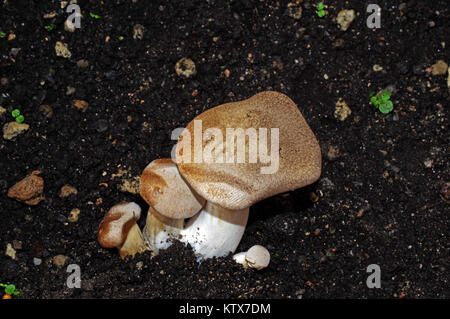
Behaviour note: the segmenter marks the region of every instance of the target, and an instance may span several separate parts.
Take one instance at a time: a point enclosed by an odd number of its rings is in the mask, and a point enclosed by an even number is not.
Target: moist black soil
[[[0,67],[0,105],[8,111],[0,119],[1,126],[13,120],[11,110],[20,109],[31,129],[11,141],[0,138],[0,283],[13,283],[22,294],[16,298],[443,298],[449,298],[450,253],[448,195],[448,104],[447,75],[433,76],[429,68],[440,59],[450,63],[450,12],[447,1],[375,1],[382,9],[381,29],[368,29],[366,7],[374,1],[326,1],[328,14],[319,19],[312,1],[298,1],[304,10],[298,21],[289,15],[288,2],[252,1],[78,1],[82,12],[81,28],[72,33],[63,30],[67,15],[58,1],[0,1]],[[112,177],[122,169],[137,177],[151,160],[170,156],[172,130],[185,125],[204,110],[228,102],[242,100],[267,89],[283,92],[294,100],[318,139],[323,151],[322,178],[312,186],[264,200],[251,208],[248,226],[237,251],[244,251],[256,243],[268,247],[272,257],[269,267],[261,271],[245,270],[229,257],[206,260],[199,265],[191,249],[177,243],[151,260],[149,252],[121,261],[116,250],[102,249],[96,240],[98,225],[109,208],[120,201],[137,201],[146,213],[148,206],[138,195],[121,191],[122,177]],[[6,197],[8,189],[34,170],[40,170],[45,183],[45,200],[33,207]],[[394,112],[383,114],[369,103],[369,94],[388,87],[393,93]],[[184,56],[195,61],[197,74],[189,78],[178,77],[173,66]],[[354,9],[358,14],[347,31],[339,30],[334,20],[341,9]],[[68,264],[78,264],[81,269],[82,289],[69,289],[66,285]],[[377,263],[381,269],[381,289],[369,289],[366,284],[368,265]],[[347,103],[352,112],[343,122],[334,116],[335,104],[340,98]],[[64,200],[58,196],[62,186],[68,184],[77,188],[78,194]],[[56,41],[67,43],[71,58],[55,56]],[[143,39],[133,39],[133,27],[140,23],[145,29]],[[85,113],[73,107],[73,100],[85,100],[89,105]],[[68,257],[64,266],[58,268],[52,260],[56,254]],[[5,255],[7,244],[16,244],[16,259]],[[80,208],[79,221],[68,222],[70,210]],[[46,118],[39,106],[50,105],[54,116]],[[84,69],[76,65],[81,58],[89,62]],[[44,19],[44,14],[55,12],[54,18]],[[68,87],[76,88],[74,93],[67,95]]]

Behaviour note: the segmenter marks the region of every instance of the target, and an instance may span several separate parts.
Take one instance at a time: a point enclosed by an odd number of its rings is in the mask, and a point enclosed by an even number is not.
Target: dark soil
[[[13,120],[9,112],[18,107],[31,128],[11,142],[0,137],[0,283],[14,283],[23,298],[349,298],[450,298],[450,255],[448,194],[449,170],[448,98],[447,75],[432,76],[429,67],[441,59],[450,64],[450,11],[447,1],[407,1],[405,6],[395,1],[376,1],[382,8],[382,28],[374,30],[366,27],[366,5],[374,1],[325,1],[329,12],[322,20],[317,17],[312,1],[302,1],[303,15],[299,21],[289,16],[286,1],[103,1],[78,1],[83,13],[82,27],[71,34],[62,27],[67,15],[60,7],[60,1],[0,1],[0,31],[6,33],[0,43],[0,105],[9,111],[0,118],[0,126]],[[262,271],[244,270],[229,257],[208,260],[198,265],[191,250],[178,243],[151,260],[148,252],[123,261],[115,250],[102,249],[96,241],[98,224],[110,207],[121,201],[137,201],[145,212],[148,206],[138,196],[118,190],[122,180],[111,177],[122,167],[136,177],[153,159],[171,156],[171,130],[182,127],[206,109],[228,102],[242,100],[264,90],[282,91],[294,100],[316,135],[323,150],[323,169],[320,181],[304,189],[268,199],[252,207],[249,224],[238,250],[243,251],[255,244],[265,245],[273,255],[270,266]],[[34,170],[41,170],[45,183],[45,201],[30,207],[7,197],[8,189]],[[369,94],[394,85],[394,112],[384,115],[367,102]],[[197,76],[185,79],[177,75],[173,67],[182,56],[195,61]],[[333,19],[341,9],[354,9],[359,13],[347,31],[340,31]],[[82,289],[66,288],[67,264],[77,264],[81,267]],[[366,267],[372,263],[381,266],[382,289],[368,289]],[[334,118],[335,104],[341,97],[353,111],[344,122]],[[79,189],[77,195],[65,200],[58,197],[60,188],[67,183]],[[67,42],[72,58],[56,57],[55,41]],[[15,260],[5,255],[7,243],[20,242]],[[139,23],[145,27],[144,39],[133,40],[133,26]],[[69,257],[64,268],[55,266],[51,258],[59,254]],[[89,102],[86,113],[71,106],[75,98]],[[82,210],[77,222],[66,221],[73,207]],[[47,119],[38,108],[44,104],[52,107],[54,116]],[[80,58],[90,62],[87,68],[76,67]],[[42,17],[53,10],[58,14],[50,20]],[[73,95],[66,95],[68,85],[77,89]],[[375,63],[383,67],[383,71],[373,72]],[[34,265],[33,258],[42,258],[42,265]],[[91,12],[101,16],[97,19],[90,17]],[[8,41],[10,32],[17,37]]]

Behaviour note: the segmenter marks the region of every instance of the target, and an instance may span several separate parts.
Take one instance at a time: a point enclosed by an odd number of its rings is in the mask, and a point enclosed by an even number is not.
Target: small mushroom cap
[[[192,217],[200,211],[206,201],[192,191],[181,176],[175,163],[170,159],[157,159],[150,163],[145,169],[140,180],[140,194],[145,201],[159,213],[164,216],[175,219],[188,218]]]
[[[140,218],[141,210],[138,204],[133,202],[125,203],[126,202],[117,204],[110,209],[100,224],[98,232],[98,240],[101,246],[105,248],[111,248],[118,247],[124,243],[129,231],[136,223],[136,221]]]
[[[303,117],[295,103],[287,96],[278,92],[268,91],[257,94],[246,100],[221,105],[208,110],[198,116],[188,124],[178,140],[176,152],[176,160],[180,173],[189,184],[197,193],[208,201],[230,210],[236,210],[248,207],[261,200],[277,194],[303,187],[316,181],[321,175],[321,153],[318,141]],[[195,163],[195,152],[198,148],[195,144],[194,120],[201,120],[202,134],[209,128],[219,129],[222,133],[222,144],[215,139],[217,149],[223,148],[224,152],[212,152],[212,161]],[[271,162],[262,163],[260,151],[261,135],[267,136],[267,155],[272,155],[271,148],[272,135],[271,128],[278,129],[279,149],[274,148],[274,152],[279,151],[278,162],[275,172],[262,174],[260,169],[271,166]],[[254,128],[258,135],[258,150],[250,152],[249,139],[246,135],[244,143],[235,142],[234,150],[227,150],[227,128],[248,130]],[[237,146],[245,144],[245,161],[237,164]],[[186,145],[190,145],[190,160],[186,160],[186,149]],[[203,151],[210,140],[205,140],[200,137]],[[234,162],[227,162],[227,157],[234,152]],[[254,157],[258,151],[258,158],[256,162],[250,162],[250,155]],[[223,153],[224,163],[219,163],[215,160]],[[184,141],[185,135],[191,137],[189,142]],[[267,133],[261,132],[260,128],[267,128]]]
[[[254,245],[249,249],[245,255],[245,259],[248,267],[260,270],[267,267],[269,265],[270,261],[270,254],[268,250],[264,247],[260,245]]]

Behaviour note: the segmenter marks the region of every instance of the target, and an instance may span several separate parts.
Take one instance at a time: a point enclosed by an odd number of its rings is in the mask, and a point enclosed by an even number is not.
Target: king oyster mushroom
[[[151,178],[145,178],[145,170],[142,178],[141,194],[156,211],[150,211],[144,235],[149,243],[154,243],[161,229],[163,234],[161,243],[167,239],[179,237],[181,241],[192,246],[199,259],[223,256],[235,251],[242,237],[247,223],[250,206],[270,196],[300,188],[315,182],[321,175],[321,152],[316,138],[294,102],[286,95],[276,92],[262,92],[246,100],[221,105],[205,111],[188,124],[178,141],[175,154],[176,167],[170,164],[171,183],[163,182],[150,173]],[[251,139],[255,132],[259,132],[259,145],[255,146]],[[270,139],[271,149],[269,155],[267,143]],[[158,198],[163,202],[157,203],[154,198]],[[184,225],[184,218],[190,218]],[[158,238],[156,246],[161,245]],[[237,138],[237,147],[233,146]],[[236,128],[232,133],[229,128]],[[227,137],[225,142],[223,136]]]

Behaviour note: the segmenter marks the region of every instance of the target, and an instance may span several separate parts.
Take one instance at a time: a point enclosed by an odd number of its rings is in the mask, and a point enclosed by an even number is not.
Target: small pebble
[[[73,106],[79,110],[83,112],[87,112],[85,111],[87,110],[89,103],[83,100],[74,100],[73,102]]]
[[[338,14],[336,21],[341,31],[346,31],[349,27],[352,22],[355,18],[356,17],[355,12],[354,10],[341,10]]]
[[[140,182],[140,176],[135,176],[137,177],[132,177],[127,179],[123,179],[122,182],[122,184],[118,185],[119,190],[122,192],[128,193],[132,194],[137,195],[139,194]]]
[[[77,189],[76,188],[69,185],[66,185],[62,186],[60,191],[59,196],[61,199],[66,198],[72,195],[77,195],[78,193]]]
[[[302,7],[299,2],[294,1],[289,3],[288,2],[287,8],[288,6],[288,15],[293,18],[297,20],[301,19],[302,15]]]
[[[28,130],[29,129],[29,125],[24,123],[19,123],[15,121],[14,122],[10,122],[5,124],[3,127],[3,138],[7,140],[11,140],[18,136],[18,135],[22,134]]]
[[[16,258],[16,252],[15,250],[10,243],[8,243],[6,249],[6,253],[5,251],[6,256],[7,256],[15,260]]]
[[[77,222],[79,217],[80,211],[80,209],[76,208],[74,209],[72,209],[68,218],[66,218],[70,221],[68,222],[73,222],[71,223]]]
[[[433,164],[433,160],[429,159],[426,159],[424,162],[424,166],[427,168],[431,168]]]
[[[75,93],[76,91],[77,90],[73,87],[69,86],[67,86],[66,95],[71,95]]]
[[[62,268],[65,264],[68,258],[67,256],[61,255],[55,255],[52,260],[55,266],[59,267],[57,268]]]
[[[191,59],[187,58],[182,58],[176,63],[175,68],[176,73],[180,76],[182,76],[188,78],[196,74],[196,68],[195,64]]]
[[[335,108],[334,117],[340,120],[341,121],[343,121],[351,114],[351,110],[345,101],[341,98],[339,98],[335,106]]]
[[[383,70],[383,67],[377,64],[375,64],[372,69],[374,70],[372,71],[379,72]]]
[[[58,41],[57,41],[55,45],[55,51],[57,56],[60,56],[64,58],[70,58],[72,54],[71,53],[68,48],[68,45],[65,43]]]
[[[144,27],[140,24],[136,24],[133,28],[133,39],[137,39],[141,40],[143,39],[144,31]]]
[[[33,264],[37,266],[38,266],[42,263],[42,259],[34,257],[33,260]]]
[[[327,154],[327,158],[328,160],[333,161],[339,158],[341,155],[339,148],[337,146],[333,146],[331,145],[328,150]]]
[[[431,71],[433,76],[442,75],[446,74],[449,67],[447,63],[445,61],[441,60],[438,60],[433,66],[432,64]]]
[[[44,14],[43,17],[45,19],[51,19],[55,17],[56,16],[56,12],[54,11],[53,11],[52,12]]]

